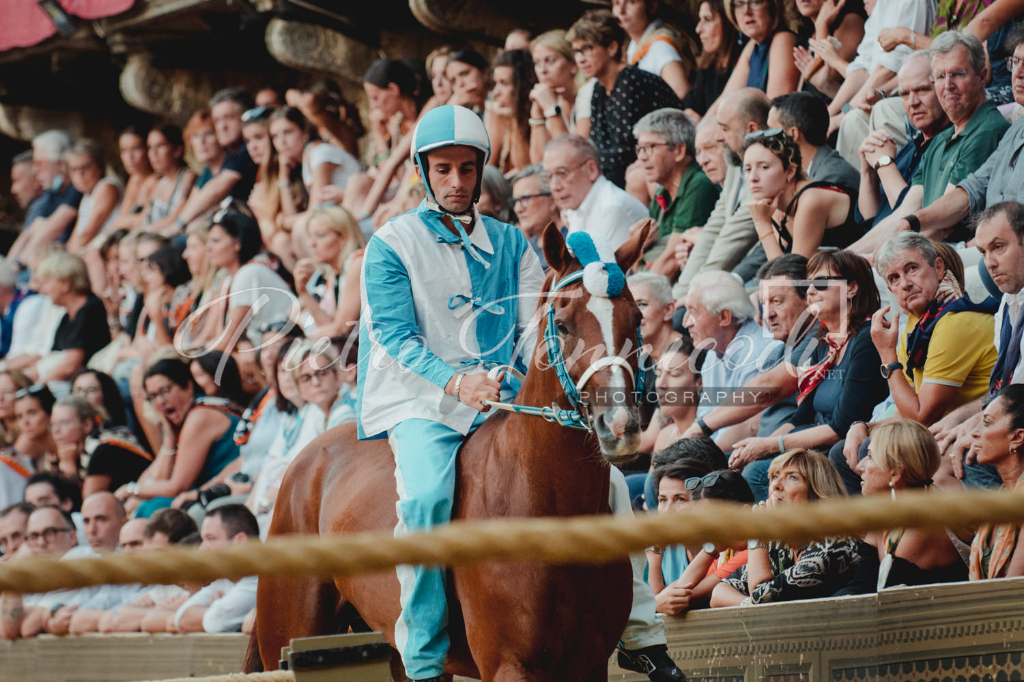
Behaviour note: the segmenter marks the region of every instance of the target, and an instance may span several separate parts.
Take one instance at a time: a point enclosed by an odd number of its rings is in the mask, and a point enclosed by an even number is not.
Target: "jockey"
[[[450,522],[456,476],[455,455],[462,442],[485,419],[483,400],[500,400],[501,383],[486,376],[485,364],[517,365],[524,373],[536,341],[536,328],[530,324],[545,276],[538,258],[520,229],[480,215],[473,208],[480,196],[482,175],[491,147],[481,119],[466,108],[445,104],[425,114],[413,132],[413,160],[428,195],[417,209],[392,220],[375,233],[366,248],[362,276],[362,307],[358,388],[358,422],[360,438],[387,436],[395,457],[399,497],[396,535],[425,530]],[[402,610],[394,636],[410,680],[441,680],[448,648],[445,568],[399,565]]]
[[[514,366],[525,373],[536,343],[536,326],[531,324],[544,277],[539,259],[520,229],[477,214],[473,207],[480,197],[482,174],[491,149],[484,125],[474,113],[460,106],[444,105],[425,113],[413,133],[412,156],[427,196],[417,209],[391,220],[374,234],[366,247],[363,265],[357,412],[359,438],[387,437],[396,461],[396,478],[399,497],[397,535],[426,530],[450,522],[456,477],[456,454],[466,437],[485,420],[483,401],[499,401],[503,384],[488,378],[485,368],[494,364]],[[395,641],[410,681],[441,680],[449,644],[445,568],[403,565],[396,568],[400,584],[401,614],[395,628]],[[620,650],[620,665],[646,673],[654,682],[677,682],[686,678],[667,655],[663,625],[655,616],[654,595],[642,579],[646,561],[633,557],[633,608]],[[623,475],[612,466],[611,508],[617,513],[632,513]]]

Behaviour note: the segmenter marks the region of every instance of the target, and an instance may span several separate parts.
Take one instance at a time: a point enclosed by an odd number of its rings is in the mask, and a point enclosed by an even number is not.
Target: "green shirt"
[[[695,161],[691,161],[683,172],[674,200],[664,187],[659,187],[649,207],[650,217],[655,220],[659,231],[659,239],[645,252],[645,261],[651,262],[663,252],[669,235],[673,232],[683,232],[692,227],[704,225],[711,213],[719,196],[720,188],[710,181]]]
[[[978,109],[968,122],[960,134],[956,135],[952,126],[935,137],[925,153],[913,179],[912,185],[923,185],[923,206],[928,206],[943,195],[948,185],[956,185],[980,167],[995,150],[1009,124],[992,102],[986,101]]]

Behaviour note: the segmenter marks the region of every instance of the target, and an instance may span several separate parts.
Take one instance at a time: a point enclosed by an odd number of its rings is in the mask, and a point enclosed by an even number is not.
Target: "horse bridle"
[[[554,297],[549,297],[544,338],[549,365],[554,368],[562,389],[572,408],[568,410],[560,407],[554,401],[550,407],[527,406],[493,401],[484,401],[485,405],[498,409],[531,416],[539,416],[550,422],[565,427],[592,432],[593,428],[590,417],[590,404],[580,398],[583,389],[596,373],[608,367],[619,367],[628,374],[638,404],[643,394],[644,384],[642,371],[635,374],[628,361],[617,355],[607,355],[590,364],[578,381],[574,382],[566,367],[566,361],[562,348],[562,340],[555,323]],[[552,294],[582,279],[584,272],[579,270],[554,283],[550,292]],[[503,371],[509,372],[523,382],[524,378],[521,372],[507,365],[498,365],[489,371],[489,378],[496,379],[498,374]],[[638,325],[637,332],[637,350],[642,349],[642,336]]]

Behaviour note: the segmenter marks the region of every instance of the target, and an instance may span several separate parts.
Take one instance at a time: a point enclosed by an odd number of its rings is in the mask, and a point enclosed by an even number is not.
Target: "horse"
[[[453,520],[508,517],[559,517],[609,513],[610,465],[633,457],[639,442],[640,424],[636,398],[627,382],[637,375],[640,313],[627,287],[615,298],[592,297],[582,284],[580,266],[557,229],[549,225],[544,235],[544,252],[550,271],[541,294],[540,339],[515,403],[519,406],[546,406],[547,420],[511,410],[489,417],[460,448]],[[601,565],[552,566],[533,563],[484,563],[455,567],[448,572],[449,632],[451,643],[445,672],[491,682],[518,680],[605,682],[609,659],[626,625],[632,602],[630,563],[624,559]],[[357,441],[354,424],[332,428],[302,450],[283,477],[269,535],[358,533],[394,529],[397,524],[394,456],[385,440]],[[259,580],[256,621],[246,659],[246,672],[273,669],[289,639],[346,632],[355,614],[395,646],[395,625],[400,613],[399,584],[394,571],[324,581],[318,578],[263,577]],[[617,250],[614,257],[624,272],[638,260],[650,227],[648,223]],[[566,395],[576,389],[586,399],[603,390],[618,395],[614,400],[576,402]],[[587,430],[562,427],[551,414],[574,414]],[[397,653],[391,659],[395,680],[405,679]],[[578,361],[586,351],[595,359],[588,365]],[[546,351],[553,340],[558,348],[553,356]],[[566,363],[563,348],[576,350]]]

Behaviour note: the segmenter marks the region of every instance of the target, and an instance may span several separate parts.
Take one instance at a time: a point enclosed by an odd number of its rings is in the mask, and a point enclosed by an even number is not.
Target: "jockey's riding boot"
[[[687,678],[670,657],[666,645],[657,645],[646,647],[636,650],[626,650],[620,644],[617,660],[619,667],[628,670],[645,674],[650,678],[651,682],[684,682]]]
[[[434,677],[427,678],[423,680],[414,681],[410,679],[407,679],[407,682],[444,682],[444,676],[432,676]]]

